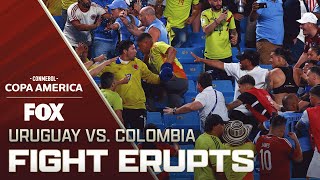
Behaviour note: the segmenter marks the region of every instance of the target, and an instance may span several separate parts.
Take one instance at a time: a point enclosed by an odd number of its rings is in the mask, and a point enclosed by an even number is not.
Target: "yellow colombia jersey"
[[[225,147],[222,143],[218,137],[206,133],[202,133],[197,139],[195,143],[195,149],[198,150],[214,150],[225,149]],[[209,156],[209,161],[210,159],[209,165],[205,167],[199,167],[194,169],[194,179],[197,180],[214,180],[216,179],[213,172],[212,167],[217,165],[216,164],[217,160],[216,161],[216,156]],[[195,156],[195,161],[201,161],[200,156]]]
[[[232,169],[232,165],[233,161],[232,160],[232,156],[225,156],[224,161],[225,159],[224,168],[225,174],[228,180],[234,180],[243,179],[247,174],[247,172],[233,172]],[[238,146],[232,146],[228,144],[225,144],[226,149],[231,150],[251,150],[255,152],[255,145],[251,142],[247,142],[242,145]],[[253,158],[252,159],[253,161]]]
[[[228,15],[226,20],[222,21],[221,24],[216,27],[213,32],[208,35],[206,35],[206,39],[204,56],[210,59],[223,59],[232,56],[231,45],[229,38],[229,31],[230,29],[234,29],[236,28],[234,18],[231,12],[229,11],[228,10]],[[216,12],[211,9],[206,9],[208,10],[204,10],[201,14],[201,26],[204,27],[214,22],[214,20],[218,18],[220,16],[221,12]]]
[[[100,75],[104,72],[109,72],[113,73],[117,81],[122,79],[127,76],[131,78],[127,84],[120,85],[116,88],[116,92],[119,94],[123,101],[123,107],[129,109],[146,109],[145,105],[146,99],[144,91],[141,84],[141,79],[145,80],[147,83],[156,84],[160,84],[160,79],[158,75],[151,72],[148,68],[145,63],[140,60],[136,58],[127,64],[122,64],[119,59],[114,62],[108,66],[105,67],[100,74]]]
[[[190,10],[191,10],[192,5],[195,5],[199,3],[199,0],[167,0],[166,3],[166,7],[164,11],[164,16],[168,18],[172,27],[178,28],[180,29],[184,27],[185,27],[185,21],[188,19]]]
[[[166,62],[167,58],[166,52],[171,46],[163,42],[158,42],[154,43],[150,51],[149,60],[149,62],[147,62],[151,65],[153,73],[159,74],[161,67],[164,62]],[[173,71],[175,76],[179,78],[183,78],[187,80],[186,75],[181,64],[178,60],[179,59],[175,58],[173,64],[172,62],[173,67]]]
[[[122,100],[118,93],[113,91],[109,89],[101,89],[101,91],[104,96],[107,100],[112,108],[116,111],[117,110],[123,110]]]
[[[70,5],[78,1],[76,0],[61,0],[62,5],[62,9],[63,9],[67,10]]]

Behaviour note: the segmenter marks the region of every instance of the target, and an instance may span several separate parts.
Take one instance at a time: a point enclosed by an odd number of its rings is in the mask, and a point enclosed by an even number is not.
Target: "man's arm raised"
[[[224,63],[218,60],[214,60],[201,58],[196,55],[195,54],[191,52],[191,55],[195,58],[194,62],[200,63],[200,62],[204,63],[209,66],[223,70],[224,70]]]

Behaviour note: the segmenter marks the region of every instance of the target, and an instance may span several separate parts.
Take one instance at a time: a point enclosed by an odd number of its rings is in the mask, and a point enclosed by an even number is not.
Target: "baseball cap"
[[[211,131],[212,127],[214,126],[227,124],[228,123],[227,121],[223,121],[223,119],[217,114],[212,114],[208,115],[205,121],[204,129],[206,132]]]
[[[123,0],[117,0],[113,1],[110,5],[107,6],[111,9],[119,9],[117,8],[124,9],[128,9],[128,7],[127,3]]]
[[[310,12],[306,12],[308,13],[304,13],[302,17],[300,17],[302,18],[296,21],[299,22],[301,24],[310,23],[317,24],[317,22],[318,18],[312,13]]]
[[[259,64],[259,60],[260,56],[259,53],[253,50],[249,50],[251,49],[247,50],[244,51],[240,54],[235,57],[241,61],[245,59],[247,59],[253,63],[251,64],[257,65]]]

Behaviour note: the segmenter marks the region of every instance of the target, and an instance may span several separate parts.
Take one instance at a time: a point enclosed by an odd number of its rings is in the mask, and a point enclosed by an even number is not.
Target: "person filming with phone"
[[[237,44],[238,35],[236,29],[234,18],[231,12],[227,8],[222,6],[222,0],[208,0],[209,4],[210,4],[211,8],[204,10],[201,14],[201,25],[206,36],[205,50],[204,55],[206,59],[212,59],[219,60],[225,63],[232,63],[232,53],[231,44]],[[213,70],[212,75],[211,73],[213,79],[228,79],[228,77],[224,71],[206,65],[205,68],[206,71]]]
[[[277,48],[281,47],[283,43],[284,35],[284,24],[283,19],[284,13],[282,4],[282,0],[259,0],[254,2],[252,6],[252,10],[250,16],[250,22],[257,20],[256,31],[256,46],[257,50],[260,54],[260,64],[270,64],[270,54]]]

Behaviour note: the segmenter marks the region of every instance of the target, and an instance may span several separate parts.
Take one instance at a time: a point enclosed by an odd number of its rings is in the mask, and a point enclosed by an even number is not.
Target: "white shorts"
[[[315,149],[314,154],[308,169],[307,173],[307,177],[316,178],[320,178],[320,154],[317,149],[316,147]]]

